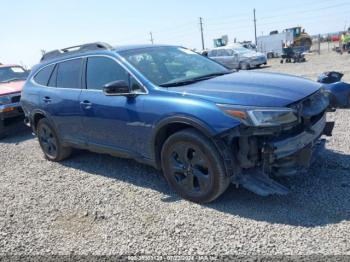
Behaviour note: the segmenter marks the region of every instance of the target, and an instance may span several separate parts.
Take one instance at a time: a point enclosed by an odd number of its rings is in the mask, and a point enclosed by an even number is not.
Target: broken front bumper
[[[272,194],[284,194],[288,192],[288,189],[274,180],[275,178],[305,174],[308,169],[317,157],[320,152],[324,149],[325,141],[319,138],[324,134],[330,136],[334,127],[334,123],[330,122],[326,123],[326,114],[324,113],[314,124],[304,128],[302,132],[296,133],[293,135],[282,135],[274,138],[260,137],[258,138],[253,136],[248,138],[244,137],[238,138],[238,163],[241,167],[239,175],[233,177],[232,181],[237,185],[240,185],[249,190],[257,194],[264,196]]]

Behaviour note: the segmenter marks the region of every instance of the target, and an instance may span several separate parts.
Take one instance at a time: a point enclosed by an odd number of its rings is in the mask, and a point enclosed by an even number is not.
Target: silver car
[[[242,69],[247,70],[251,68],[258,67],[262,65],[267,65],[267,59],[266,55],[261,53],[250,50],[239,46],[235,47],[225,46],[226,47],[221,47],[213,49],[208,52],[208,57],[220,63],[229,68],[234,69]]]

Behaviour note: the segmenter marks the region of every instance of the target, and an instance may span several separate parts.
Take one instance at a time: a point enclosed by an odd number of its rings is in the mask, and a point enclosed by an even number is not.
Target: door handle
[[[89,101],[85,100],[81,102],[80,101],[80,105],[87,109],[91,108],[92,107],[92,103]]]
[[[46,96],[42,99],[45,103],[50,103],[52,101],[50,97]]]

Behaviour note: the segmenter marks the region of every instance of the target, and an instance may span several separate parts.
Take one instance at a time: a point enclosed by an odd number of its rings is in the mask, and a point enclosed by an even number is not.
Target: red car
[[[18,65],[6,65],[0,64],[0,136],[4,136],[5,128],[9,121],[15,118],[22,116],[23,112],[20,105],[20,99],[21,91],[25,81],[28,76],[28,71],[22,67]]]

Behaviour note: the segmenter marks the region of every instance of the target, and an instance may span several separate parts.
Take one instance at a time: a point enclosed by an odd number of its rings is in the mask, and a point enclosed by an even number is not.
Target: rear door
[[[42,106],[45,111],[49,114],[55,125],[55,127],[62,139],[69,142],[78,143],[83,141],[80,134],[81,126],[81,114],[79,96],[81,92],[82,80],[81,82],[83,59],[81,58],[77,58],[57,63],[55,66],[48,83],[48,87],[44,89],[41,94]]]
[[[223,65],[229,68],[236,68],[235,58],[231,49],[221,49],[217,51],[219,52],[218,53],[220,61]]]
[[[231,52],[230,54],[232,57],[231,61],[230,59],[231,64],[230,68],[238,69],[239,67],[239,54],[234,51],[235,50],[230,49],[229,51]]]
[[[87,144],[92,147],[104,148],[121,151],[137,151],[137,147],[143,143],[143,135],[139,127],[141,122],[140,113],[142,113],[143,101],[143,96],[141,95],[131,97],[123,96],[111,96],[105,95],[102,89],[104,85],[113,81],[122,80],[126,81],[134,90],[142,92],[142,87],[120,64],[111,57],[101,56],[92,56],[86,59],[85,84],[86,89],[83,90],[80,97],[81,109],[83,113],[82,128],[81,134],[83,134]]]

